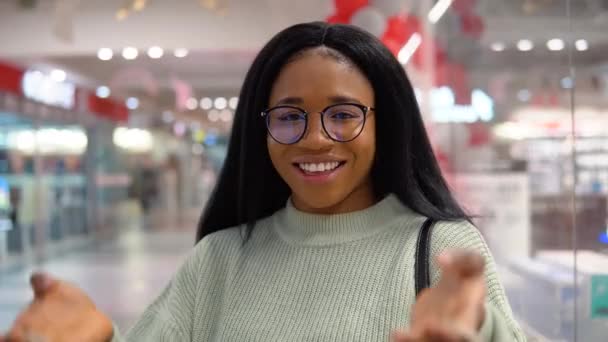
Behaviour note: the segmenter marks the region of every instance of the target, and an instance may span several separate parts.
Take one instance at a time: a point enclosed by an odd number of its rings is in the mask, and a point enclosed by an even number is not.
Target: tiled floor
[[[48,261],[36,268],[45,270],[58,277],[75,283],[85,290],[103,311],[110,315],[122,330],[127,329],[160,292],[177,269],[194,243],[194,230],[152,231],[132,230],[115,241],[91,246],[89,250],[76,252]],[[0,331],[6,330],[20,310],[30,301],[32,296],[27,279],[33,268],[17,271],[0,273]]]

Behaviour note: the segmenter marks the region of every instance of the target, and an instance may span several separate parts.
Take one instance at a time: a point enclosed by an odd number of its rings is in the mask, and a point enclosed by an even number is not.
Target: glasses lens
[[[283,144],[291,144],[297,142],[305,132],[306,126],[306,114],[299,109],[286,107],[279,107],[269,111],[267,115],[267,125],[269,133],[274,139]]]
[[[339,105],[328,108],[323,117],[325,129],[331,138],[338,141],[349,141],[357,137],[361,132],[363,128],[365,119],[365,113],[363,109],[357,106],[345,104],[346,105]]]

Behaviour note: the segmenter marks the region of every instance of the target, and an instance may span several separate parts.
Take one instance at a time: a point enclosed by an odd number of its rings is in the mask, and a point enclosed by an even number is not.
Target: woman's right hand
[[[111,320],[96,308],[95,304],[82,290],[66,282],[55,279],[45,274],[34,274],[31,278],[31,283],[34,293],[34,298],[32,302],[16,319],[8,333],[0,336],[0,342],[19,342],[42,341],[46,342],[73,341],[105,342],[112,340],[113,328]]]

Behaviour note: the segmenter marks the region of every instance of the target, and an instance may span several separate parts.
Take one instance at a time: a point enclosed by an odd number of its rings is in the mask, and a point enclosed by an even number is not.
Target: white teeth
[[[310,172],[323,172],[332,170],[338,167],[341,164],[338,162],[327,162],[325,163],[302,163],[298,164],[299,168],[305,171]]]

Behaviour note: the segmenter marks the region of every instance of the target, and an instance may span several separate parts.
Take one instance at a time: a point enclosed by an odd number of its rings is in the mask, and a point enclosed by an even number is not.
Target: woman
[[[52,341],[157,341],[387,341],[455,341],[479,339],[486,341],[525,341],[513,318],[486,244],[451,195],[439,169],[428,140],[412,88],[400,64],[376,38],[351,26],[310,23],[292,26],[275,36],[256,57],[243,85],[225,165],[198,228],[197,246],[167,287],[125,337],[112,327],[111,321],[76,288],[41,274],[32,278],[36,300],[16,321],[10,336],[50,336]],[[435,220],[430,251],[437,260],[430,265],[432,287],[416,297],[414,283],[414,258],[419,228],[427,217]]]

